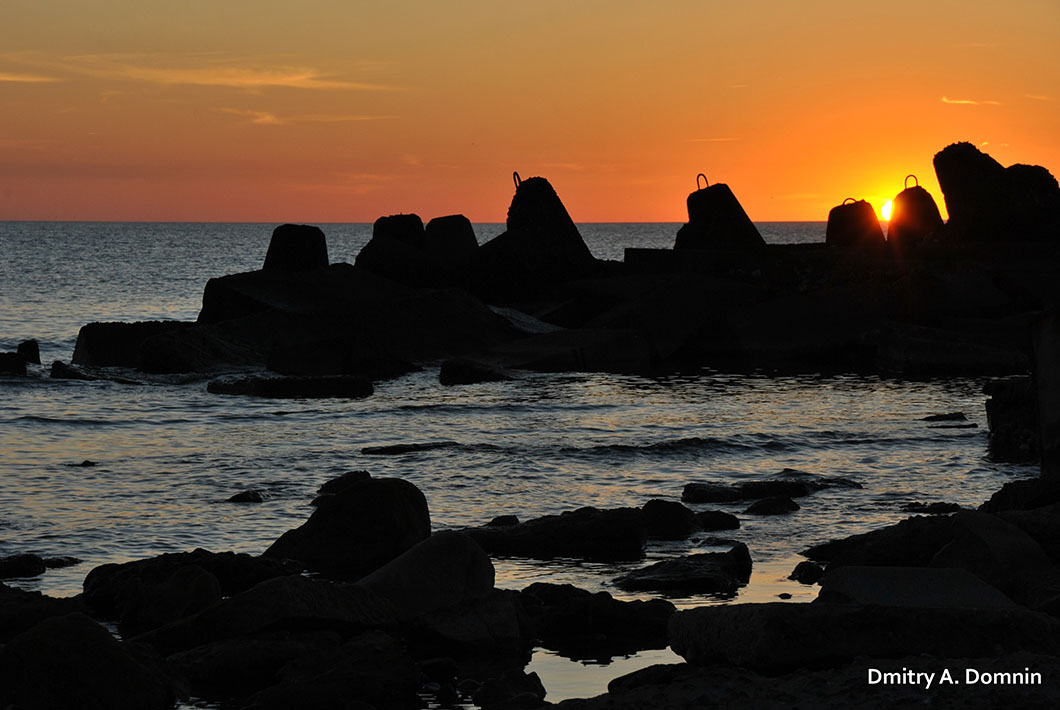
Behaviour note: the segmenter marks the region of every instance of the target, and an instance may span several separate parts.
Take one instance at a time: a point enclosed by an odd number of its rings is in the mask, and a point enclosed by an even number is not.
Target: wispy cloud
[[[1052,101],[1053,97],[1045,95],[1025,94],[1024,97],[1030,99],[1038,101]]]
[[[940,98],[943,103],[957,105],[1001,105],[1001,102],[990,100],[986,100],[956,99],[951,99],[945,96]]]
[[[996,43],[978,42],[968,42],[964,43],[954,43],[949,45],[950,48],[957,49],[996,49],[1000,47],[1000,45]]]
[[[735,137],[708,137],[706,138],[695,138],[687,139],[686,142],[699,143],[709,143],[732,142],[740,140]]]
[[[284,116],[279,116],[269,111],[226,108],[220,108],[220,112],[242,117],[248,119],[250,123],[262,125],[287,125],[297,123],[338,123],[383,120],[392,117],[388,116],[341,114],[311,114]]]
[[[51,83],[61,81],[55,77],[16,73],[0,72],[0,82],[23,83]]]
[[[360,195],[379,190],[389,183],[395,180],[398,176],[391,174],[363,172],[334,173],[331,180],[324,182],[319,181],[294,183],[289,184],[290,188],[299,190],[350,195]]]

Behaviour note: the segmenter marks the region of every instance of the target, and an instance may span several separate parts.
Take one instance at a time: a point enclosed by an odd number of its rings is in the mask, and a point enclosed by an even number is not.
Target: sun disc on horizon
[[[892,200],[887,200],[882,206],[880,211],[883,221],[889,221],[891,216],[892,208]]]

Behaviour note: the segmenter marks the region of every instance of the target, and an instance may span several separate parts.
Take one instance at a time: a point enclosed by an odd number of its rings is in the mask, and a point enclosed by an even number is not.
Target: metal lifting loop
[[[919,187],[918,180],[914,174],[910,174],[906,176],[904,184],[905,189],[908,189],[908,180],[913,177],[914,182],[914,186]]]
[[[703,172],[697,175],[697,189],[704,189],[705,187],[709,187],[709,181]],[[701,177],[704,183],[704,188],[699,188],[699,183],[700,179]]]
[[[848,201],[852,202],[856,202],[855,198],[849,197],[843,201],[842,205],[846,205]]]
[[[519,187],[521,183],[521,179],[518,172],[513,172],[513,177],[514,183],[517,189]]]

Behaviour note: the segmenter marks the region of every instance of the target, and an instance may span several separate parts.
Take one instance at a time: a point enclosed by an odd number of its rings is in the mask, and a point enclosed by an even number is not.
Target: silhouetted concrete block
[[[908,175],[905,180],[906,187],[892,200],[892,210],[887,232],[887,241],[891,247],[900,251],[923,243],[939,236],[943,223],[938,207],[929,192],[918,185],[915,175]],[[913,187],[908,187],[908,178],[913,178],[915,183]]]
[[[327,267],[329,262],[325,235],[318,227],[305,225],[283,224],[274,229],[262,269],[285,271],[300,271]]]
[[[764,249],[765,242],[728,185],[721,183],[708,185],[689,194],[687,201],[689,222],[679,230],[674,245],[675,249],[700,249],[750,251]],[[706,184],[706,178],[702,174],[696,178],[702,177]]]
[[[843,203],[830,210],[826,230],[826,244],[833,246],[843,246],[867,248],[878,248],[884,245],[883,231],[873,206],[865,200],[856,201],[852,198],[847,198]]]
[[[41,363],[38,343],[35,339],[31,339],[21,342],[17,347],[17,353],[21,355],[27,363],[40,365]]]

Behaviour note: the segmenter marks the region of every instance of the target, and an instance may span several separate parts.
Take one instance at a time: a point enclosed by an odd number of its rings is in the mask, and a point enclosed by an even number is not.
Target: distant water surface
[[[639,506],[653,497],[676,500],[689,481],[740,481],[772,476],[786,468],[858,480],[865,488],[827,490],[799,500],[802,509],[791,515],[758,518],[741,514],[745,504],[709,506],[741,515],[742,529],[649,545],[648,561],[693,551],[726,549],[725,537],[748,543],[755,565],[752,581],[736,599],[767,602],[782,593],[809,600],[816,590],[785,579],[806,546],[900,520],[904,503],[944,501],[975,507],[1008,479],[1035,473],[1029,468],[991,463],[985,456],[987,433],[980,379],[954,378],[920,382],[861,376],[746,376],[708,372],[652,378],[605,374],[528,374],[524,380],[444,389],[435,367],[378,385],[375,396],[361,401],[275,401],[208,395],[203,382],[144,385],[49,380],[44,366],[27,378],[0,378],[0,555],[22,552],[80,557],[85,563],[16,583],[51,594],[74,595],[92,566],[199,547],[257,553],[312,512],[309,503],[320,483],[354,468],[408,479],[425,491],[436,529],[478,525],[507,512],[524,519],[585,506]],[[22,338],[39,338],[44,361],[70,358],[79,326],[92,320],[194,319],[207,278],[260,267],[273,224],[201,224],[0,223],[5,259],[0,262],[0,350],[11,350]],[[498,585],[519,589],[534,581],[568,582],[630,598],[612,587],[610,579],[640,565],[497,560]],[[592,224],[579,226],[594,255],[619,260],[625,247],[671,247],[678,224]],[[351,261],[370,235],[370,224],[324,225],[332,261]],[[795,243],[823,240],[824,223],[760,223],[767,241]],[[553,699],[603,691],[600,673],[556,670]],[[365,446],[452,441],[440,448],[396,456],[365,455]],[[930,413],[961,411],[980,428],[938,428],[919,419]],[[225,503],[226,498],[245,489],[263,490],[268,500],[255,506]],[[475,225],[481,242],[499,233],[503,225]],[[700,596],[674,600],[680,607],[727,600]],[[544,653],[534,663],[555,670],[555,659]]]

